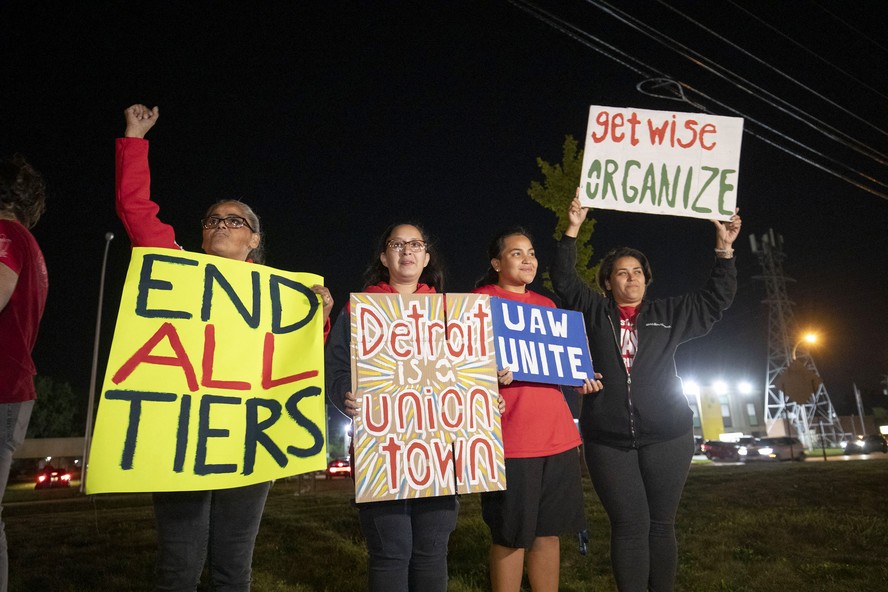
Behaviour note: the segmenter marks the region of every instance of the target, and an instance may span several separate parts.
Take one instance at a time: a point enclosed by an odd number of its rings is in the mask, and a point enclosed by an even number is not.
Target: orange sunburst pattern
[[[354,428],[356,500],[360,502],[426,497],[505,489],[505,479],[492,329],[487,295],[459,294],[437,295],[351,294],[351,337],[353,382],[362,407]]]

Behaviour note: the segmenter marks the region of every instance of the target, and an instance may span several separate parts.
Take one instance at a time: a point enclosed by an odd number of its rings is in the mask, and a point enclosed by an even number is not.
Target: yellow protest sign
[[[321,277],[184,251],[135,248],[128,271],[101,396],[87,474],[86,493],[207,490],[241,486],[325,468],[326,458],[322,307],[309,286],[324,283]]]
[[[420,294],[409,295],[360,293],[350,295],[353,390],[360,401],[361,411],[354,421],[354,449],[356,502],[416,498],[504,490],[506,482],[500,415],[497,405],[498,389],[489,296],[474,294]]]

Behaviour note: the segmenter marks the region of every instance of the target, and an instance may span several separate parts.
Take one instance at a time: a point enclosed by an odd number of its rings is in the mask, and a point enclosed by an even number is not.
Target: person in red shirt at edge
[[[155,589],[165,591],[196,590],[209,550],[210,562],[209,570],[213,590],[244,591],[250,590],[252,554],[265,502],[271,483],[265,483],[212,491],[155,492],[153,498],[158,537]],[[116,141],[116,208],[134,247],[149,247],[179,249],[173,228],[157,219],[159,208],[151,199],[147,141],[143,138],[159,119],[159,109],[136,104],[125,110],[126,127],[124,137]],[[212,204],[201,221],[203,250],[207,254],[259,264],[264,263],[263,237],[259,219],[250,207],[241,201],[228,199]],[[329,292],[324,286],[316,285],[311,289],[322,297],[326,336],[329,330],[329,314],[334,304]]]
[[[34,382],[35,368],[31,355],[36,339],[48,292],[48,276],[42,252],[29,230],[35,226],[45,209],[45,187],[42,177],[20,156],[0,163],[0,502],[5,491],[14,452],[24,439],[36,397]],[[8,584],[8,557],[5,530],[0,520],[0,592],[6,592]]]
[[[557,385],[514,381],[511,369],[498,369],[499,392],[505,401],[502,428],[507,484],[506,491],[482,493],[482,515],[491,532],[492,542],[489,559],[491,583],[494,592],[517,592],[521,587],[525,558],[530,586],[534,592],[558,590],[560,569],[560,534],[581,532],[585,527],[579,448],[581,438],[563,394]],[[552,300],[526,288],[535,279],[538,264],[530,235],[520,226],[503,231],[493,239],[488,250],[490,266],[485,277],[478,281],[474,292],[533,305],[556,308]],[[595,380],[586,379],[585,384],[577,389],[582,394],[597,392],[601,387],[597,374]]]

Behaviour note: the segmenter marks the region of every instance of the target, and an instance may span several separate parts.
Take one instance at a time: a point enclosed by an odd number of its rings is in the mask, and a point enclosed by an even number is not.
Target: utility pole
[[[815,375],[820,376],[807,348],[796,355],[798,344],[794,337],[797,333],[792,309],[793,303],[787,294],[787,282],[794,280],[785,276],[783,270],[783,238],[770,229],[767,233],[758,237],[750,235],[751,251],[757,256],[764,274],[755,278],[765,281],[766,297],[763,303],[768,305],[769,315],[768,342],[768,362],[764,403],[766,426],[769,433],[777,425],[782,423],[787,436],[797,436],[808,450],[813,449],[815,438],[820,437],[831,447],[839,447],[845,438],[845,434],[829,398],[826,387],[821,381],[810,399],[801,405],[788,397],[778,385],[778,380],[796,356]]]

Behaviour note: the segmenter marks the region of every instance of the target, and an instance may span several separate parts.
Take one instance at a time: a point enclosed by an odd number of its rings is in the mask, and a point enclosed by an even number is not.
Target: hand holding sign
[[[505,368],[497,371],[498,383],[503,386],[509,385],[513,380],[513,376],[512,372],[509,368]]]
[[[498,366],[507,369],[506,373],[498,372],[499,384],[506,385],[515,380],[552,384],[582,386],[593,373],[582,313],[523,303],[497,297],[491,297],[491,308]]]
[[[582,205],[579,198],[580,187],[578,187],[575,196],[570,205],[568,211],[568,217],[569,223],[564,235],[574,238],[578,237],[577,236],[580,228],[582,224],[586,219],[589,208]]]
[[[718,220],[712,220],[716,227],[716,251],[725,251],[732,250],[732,246],[740,231],[742,222],[739,213],[739,208],[736,208],[733,216],[726,222],[722,222]]]
[[[349,418],[353,419],[360,414],[360,404],[355,394],[350,391],[345,393],[344,409],[346,414]]]
[[[601,381],[602,376],[599,372],[594,374],[594,379],[586,378],[581,385],[574,387],[575,391],[582,395],[592,394],[600,391],[604,389],[604,385]]]

